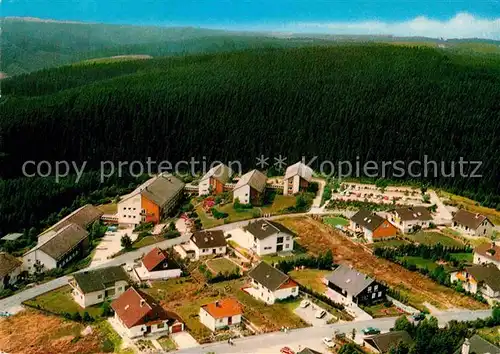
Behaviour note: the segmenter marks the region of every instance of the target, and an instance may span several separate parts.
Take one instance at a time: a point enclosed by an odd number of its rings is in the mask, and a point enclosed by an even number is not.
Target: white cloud
[[[317,33],[363,35],[361,34],[380,35],[411,36],[422,36],[436,38],[478,38],[495,39],[500,40],[500,18],[492,19],[479,18],[467,13],[458,13],[451,19],[442,21],[438,20],[434,20],[424,16],[420,16],[408,21],[400,22],[367,21],[353,22],[304,22],[286,23],[278,28],[269,25],[265,26],[267,30],[301,33]]]

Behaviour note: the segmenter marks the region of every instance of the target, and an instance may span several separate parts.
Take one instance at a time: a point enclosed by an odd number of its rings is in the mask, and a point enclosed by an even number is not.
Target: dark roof
[[[343,265],[339,265],[330,275],[326,276],[327,280],[340,288],[346,290],[348,294],[355,296],[362,292],[362,291],[375,281],[371,278],[353,268]]]
[[[279,232],[286,233],[290,235],[294,235],[294,233],[290,230],[284,226],[276,222],[270,221],[271,220],[259,219],[261,220],[254,221],[243,227],[243,229],[247,231],[253,235],[256,239],[262,240],[266,238]]]
[[[184,182],[174,176],[170,174],[163,174],[156,177],[154,181],[150,183],[141,191],[141,195],[153,202],[158,206],[163,207],[175,197],[184,187]]]
[[[492,290],[496,291],[500,291],[500,270],[495,266],[497,265],[490,264],[486,265],[476,265],[465,268],[466,272],[473,276],[478,282],[482,282],[489,286]]]
[[[143,257],[142,262],[145,267],[148,271],[152,271],[159,265],[163,262],[168,260],[169,256],[167,252],[157,247],[153,249]]]
[[[5,252],[0,252],[0,277],[3,277],[7,275],[15,269],[21,266],[22,262],[13,256]]]
[[[417,220],[425,221],[432,220],[432,217],[429,211],[426,207],[418,206],[413,207],[399,208],[395,209],[395,211],[399,216],[402,221]]]
[[[496,245],[495,241],[490,243],[484,243],[478,246],[474,249],[474,252],[484,257],[491,259],[491,260],[496,262],[500,262],[500,246]]]
[[[49,240],[34,249],[39,249],[54,259],[58,260],[64,257],[67,253],[71,251],[79,244],[88,237],[89,233],[83,228],[76,224],[69,224],[60,230],[52,236]]]
[[[267,263],[262,261],[259,264],[249,271],[248,276],[255,280],[266,288],[272,291],[277,290],[280,286],[288,281],[290,277],[276,268],[272,266]]]
[[[453,221],[465,226],[466,226],[474,230],[476,230],[481,224],[484,220],[488,220],[489,223],[492,224],[486,216],[480,214],[472,213],[463,209],[459,209],[455,214],[453,218]]]
[[[129,278],[127,274],[121,266],[113,266],[111,267],[102,268],[94,270],[79,272],[74,274],[73,277],[75,281],[84,294],[106,289],[110,287],[114,286],[115,282],[122,280],[128,282]]]
[[[470,346],[469,353],[480,354],[500,354],[500,348],[492,344],[481,337],[475,333],[468,341]],[[460,344],[459,348],[453,354],[458,354],[462,353],[462,347],[465,340],[463,340]]]
[[[213,231],[199,231],[194,233],[191,237],[191,239],[195,244],[199,248],[213,248],[226,246],[227,244],[222,230],[215,230]]]
[[[381,353],[385,353],[389,351],[393,347],[394,347],[400,343],[405,343],[409,344],[412,343],[412,339],[409,334],[405,331],[394,331],[386,333],[375,335],[365,339],[368,344],[375,348]]]
[[[235,186],[233,190],[235,190],[243,186],[248,185],[252,188],[260,193],[264,191],[266,187],[267,181],[267,176],[261,172],[257,170],[253,170],[241,176],[241,177]]]
[[[136,288],[131,287],[111,303],[111,306],[124,325],[128,328],[131,328],[135,326],[146,324],[159,323],[165,320],[169,320],[169,325],[177,321],[180,321],[179,317],[173,313],[166,311],[157,301],[147,294],[135,289]]]
[[[103,215],[102,211],[90,204],[87,204],[76,210],[62,219],[58,222],[40,234],[42,235],[50,231],[56,232],[60,230],[70,224],[75,224],[85,229],[92,223],[97,220]]]
[[[296,354],[322,354],[322,353],[312,349],[305,347],[307,348],[305,348]]]
[[[362,209],[352,216],[350,220],[361,226],[370,230],[373,231],[379,227],[385,220],[385,219],[369,211]]]

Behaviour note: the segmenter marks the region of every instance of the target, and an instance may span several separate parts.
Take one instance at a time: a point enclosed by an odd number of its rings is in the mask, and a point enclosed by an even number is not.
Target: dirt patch
[[[336,263],[349,264],[368,275],[373,277],[406,295],[412,304],[422,306],[423,302],[428,302],[439,308],[448,309],[459,307],[471,309],[486,308],[486,305],[458,293],[451,289],[436,283],[430,279],[418,273],[410,271],[397,264],[374,256],[363,246],[352,241],[338,232],[323,224],[310,218],[288,218],[279,221],[297,233],[299,237],[298,241],[312,253],[316,254],[331,249]]]
[[[95,332],[84,337],[80,335],[85,326],[78,323],[60,318],[61,317],[46,315],[34,310],[29,310],[18,313],[14,316],[0,320],[0,348],[4,351],[10,353],[36,354],[69,353],[81,354],[90,353],[99,353],[102,341],[99,334]]]

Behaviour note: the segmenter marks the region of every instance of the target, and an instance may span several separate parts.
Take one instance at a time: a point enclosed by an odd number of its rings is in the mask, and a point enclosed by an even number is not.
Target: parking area
[[[183,349],[195,347],[199,346],[198,342],[187,332],[180,332],[178,333],[171,334],[172,341],[173,340],[176,344],[178,349]]]
[[[99,244],[96,248],[95,254],[92,259],[91,266],[96,266],[104,262],[108,259],[112,257],[112,255],[118,252],[122,249],[121,244],[121,237],[126,234],[134,241],[138,235],[133,233],[133,228],[125,228],[123,229],[119,229],[115,231],[107,231]]]
[[[332,319],[337,320],[334,316],[319,306],[307,300],[303,300],[299,306],[293,311],[306,322],[314,326],[323,326],[327,324]],[[321,318],[318,318],[321,311],[325,312]],[[306,301],[310,304],[306,307],[302,307]]]

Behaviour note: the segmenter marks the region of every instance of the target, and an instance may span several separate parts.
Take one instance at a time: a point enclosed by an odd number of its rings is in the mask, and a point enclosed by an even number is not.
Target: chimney
[[[461,354],[469,354],[470,350],[470,343],[468,338],[467,337],[464,341],[464,342],[461,349]]]
[[[145,305],[145,301],[146,300],[142,299],[140,301],[140,307],[143,307]]]
[[[217,300],[215,303],[216,308],[217,307],[220,307],[220,302]]]
[[[475,215],[476,220],[478,217],[479,219],[479,214],[477,212]]]

